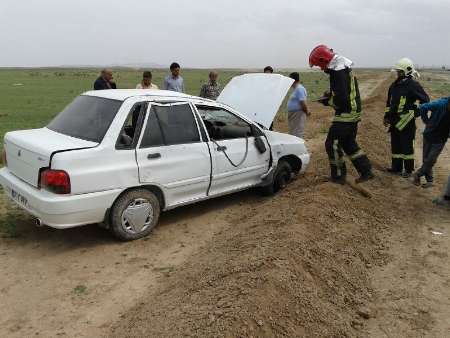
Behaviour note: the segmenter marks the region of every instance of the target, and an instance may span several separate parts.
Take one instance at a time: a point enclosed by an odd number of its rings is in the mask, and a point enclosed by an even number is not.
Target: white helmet
[[[420,77],[419,73],[415,70],[415,68],[414,64],[412,60],[408,58],[401,58],[394,66],[393,71],[403,71],[406,77],[407,76],[411,76],[415,78],[419,78]]]

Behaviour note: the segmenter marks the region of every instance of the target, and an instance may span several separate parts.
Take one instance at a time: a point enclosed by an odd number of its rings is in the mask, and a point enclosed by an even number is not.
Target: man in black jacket
[[[110,69],[103,69],[101,72],[100,76],[98,77],[94,83],[94,90],[116,89],[117,87],[115,82],[113,82],[113,77],[112,70]]]
[[[311,53],[309,61],[311,67],[317,66],[330,76],[330,89],[319,102],[327,106],[333,107],[335,111],[335,115],[326,140],[325,147],[329,158],[331,171],[331,178],[333,182],[344,184],[346,177],[346,165],[344,159],[344,153],[349,157],[360,176],[356,181],[356,183],[364,182],[373,178],[372,167],[367,155],[362,151],[356,141],[358,124],[361,119],[362,107],[357,78],[353,75],[351,67],[353,63],[345,57],[335,54],[333,50],[323,45],[318,45]]]

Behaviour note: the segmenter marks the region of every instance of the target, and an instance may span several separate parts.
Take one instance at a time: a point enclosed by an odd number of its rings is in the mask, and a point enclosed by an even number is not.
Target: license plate
[[[19,204],[26,208],[28,206],[28,202],[26,198],[17,192],[15,190],[11,189],[11,198]]]

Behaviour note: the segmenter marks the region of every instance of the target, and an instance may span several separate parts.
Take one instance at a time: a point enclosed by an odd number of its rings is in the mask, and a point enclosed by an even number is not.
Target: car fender
[[[275,169],[280,159],[285,158],[290,159],[297,158],[300,162],[300,172],[304,172],[306,168],[309,163],[310,155],[308,151],[304,140],[295,136],[277,132],[265,130],[265,133],[271,148],[272,153],[273,165]]]

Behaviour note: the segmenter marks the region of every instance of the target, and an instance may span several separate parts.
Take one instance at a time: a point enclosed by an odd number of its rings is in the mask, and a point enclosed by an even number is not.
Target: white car
[[[289,135],[267,130],[293,81],[281,75],[247,74],[235,78],[225,87],[217,102],[174,92],[155,90],[110,90],[86,92],[76,98],[44,128],[10,132],[4,136],[4,166],[0,171],[0,182],[6,194],[22,208],[34,216],[38,224],[61,229],[96,223],[106,224],[115,236],[123,240],[133,240],[147,235],[156,226],[161,211],[254,187],[261,187],[271,194],[286,185],[292,176],[306,169],[310,157],[302,139]]]

